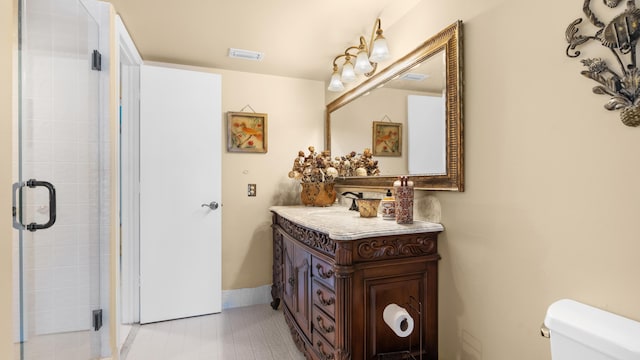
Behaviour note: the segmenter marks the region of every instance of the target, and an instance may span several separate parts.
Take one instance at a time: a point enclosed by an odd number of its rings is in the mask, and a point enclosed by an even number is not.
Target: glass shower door
[[[19,111],[17,129],[18,147],[15,152],[14,216],[16,260],[18,315],[15,337],[21,359],[83,360],[100,358],[101,344],[98,318],[100,306],[100,247],[101,225],[101,176],[100,99],[99,72],[92,69],[92,54],[99,44],[99,26],[79,0],[20,0]]]

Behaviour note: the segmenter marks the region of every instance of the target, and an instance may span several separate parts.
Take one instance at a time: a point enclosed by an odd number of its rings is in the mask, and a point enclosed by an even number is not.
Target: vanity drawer
[[[334,360],[335,358],[334,351],[334,347],[330,344],[321,336],[315,336],[313,342],[313,347],[315,351],[319,356],[320,359],[325,360]]]
[[[313,304],[324,311],[332,317],[335,317],[335,295],[334,291],[329,288],[318,281],[313,281],[312,292]]]
[[[312,261],[312,276],[322,281],[326,284],[331,288],[334,289],[335,278],[333,268],[333,266],[326,262],[313,256]]]
[[[332,318],[327,315],[316,306],[314,306],[312,315],[313,327],[313,339],[315,343],[318,338],[324,337],[332,346],[335,345],[335,322]]]

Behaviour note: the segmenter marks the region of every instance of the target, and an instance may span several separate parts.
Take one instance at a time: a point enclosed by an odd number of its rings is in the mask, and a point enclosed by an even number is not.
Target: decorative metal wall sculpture
[[[588,58],[580,61],[589,69],[580,73],[586,77],[594,80],[601,84],[593,88],[593,93],[612,96],[605,106],[606,110],[621,110],[621,120],[625,125],[635,127],[640,125],[640,73],[637,67],[636,56],[636,48],[637,42],[640,37],[640,9],[636,9],[635,0],[626,1],[626,9],[607,24],[600,21],[592,11],[590,7],[591,0],[584,0],[583,11],[587,18],[598,30],[592,36],[577,35],[579,30],[578,26],[584,19],[579,18],[571,23],[566,30],[566,39],[569,44],[566,50],[567,57],[575,58],[581,54],[575,48],[591,40],[596,40],[611,51],[617,61],[618,70],[609,66],[603,58]],[[602,0],[610,8],[616,8],[623,0]]]

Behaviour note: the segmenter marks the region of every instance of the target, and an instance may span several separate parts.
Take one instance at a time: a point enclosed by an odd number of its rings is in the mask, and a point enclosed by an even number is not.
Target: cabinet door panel
[[[295,282],[295,277],[296,275],[294,258],[295,252],[294,243],[285,237],[283,237],[283,260],[284,264],[283,275],[283,285],[282,294],[283,300],[287,306],[293,312],[295,308],[294,295],[296,293]]]
[[[365,307],[365,314],[368,325],[366,337],[368,346],[366,359],[375,358],[381,354],[401,350],[408,350],[408,343],[412,344],[414,351],[418,350],[419,336],[420,316],[417,312],[418,304],[410,300],[411,297],[423,303],[422,311],[424,315],[425,306],[424,287],[425,279],[422,274],[410,275],[368,280],[365,284],[365,289],[367,300]],[[394,303],[406,309],[414,321],[414,330],[407,338],[398,337],[394,332],[384,321],[382,315],[386,306]]]
[[[295,245],[296,296],[295,303],[296,303],[295,316],[298,324],[309,338],[311,325],[310,321],[311,313],[311,305],[309,297],[311,276],[311,255],[299,245]]]

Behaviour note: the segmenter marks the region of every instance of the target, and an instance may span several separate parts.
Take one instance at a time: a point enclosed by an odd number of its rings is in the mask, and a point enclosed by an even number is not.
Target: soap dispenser
[[[385,196],[381,201],[382,217],[385,220],[396,220],[395,209],[395,200],[392,193],[390,189],[387,189],[387,192]]]

